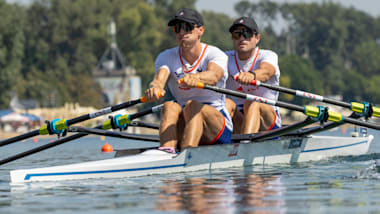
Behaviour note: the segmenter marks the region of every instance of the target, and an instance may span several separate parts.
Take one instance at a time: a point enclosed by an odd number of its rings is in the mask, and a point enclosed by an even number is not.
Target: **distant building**
[[[135,75],[136,71],[133,67],[126,65],[124,57],[120,51],[117,46],[115,37],[116,33],[116,24],[112,21],[109,27],[109,32],[111,36],[112,41],[110,47],[105,51],[93,73],[95,80],[99,83],[102,88],[105,104],[117,104],[131,99],[135,99],[141,96],[141,82],[140,77]]]
[[[39,108],[39,102],[33,99],[19,99],[17,95],[17,94],[14,93],[12,96],[10,103],[10,108],[15,111],[21,111],[26,112],[30,109],[31,109]]]

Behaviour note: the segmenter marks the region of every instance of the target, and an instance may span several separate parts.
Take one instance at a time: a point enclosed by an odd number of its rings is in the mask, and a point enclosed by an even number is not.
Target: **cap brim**
[[[231,34],[234,29],[235,28],[239,26],[243,26],[248,28],[251,29],[249,27],[243,24],[233,24],[229,29],[229,31]]]
[[[168,22],[168,26],[174,26],[177,22],[182,21],[192,24],[196,24],[195,22],[189,19],[179,16],[174,18]]]
[[[175,18],[174,18],[168,22],[168,26],[174,26],[177,22],[182,21],[188,22],[191,23],[193,23],[188,20],[181,17],[177,17]]]

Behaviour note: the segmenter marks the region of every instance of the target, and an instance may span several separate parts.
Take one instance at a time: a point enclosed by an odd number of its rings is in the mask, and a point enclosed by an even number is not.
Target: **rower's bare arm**
[[[271,64],[266,62],[262,62],[259,67],[259,69],[255,70],[256,76],[256,80],[258,80],[262,82],[266,82],[267,81],[274,76],[276,71],[274,66]]]
[[[190,87],[192,88],[196,87],[199,82],[205,83],[211,85],[216,85],[218,82],[223,76],[224,72],[222,68],[216,64],[212,62],[211,61],[208,65],[207,70],[200,73],[192,74],[185,75],[183,79],[177,81],[180,85],[181,84],[186,87]]]
[[[207,71],[202,72],[197,74],[198,75],[201,82],[211,85],[216,85],[223,76],[224,75],[224,71],[220,66],[213,62],[210,62],[207,67]]]
[[[150,84],[150,88],[149,88],[144,92],[145,94],[145,96],[148,102],[153,102],[159,100],[161,96],[164,96],[166,92],[164,89],[165,85],[170,74],[168,70],[165,68],[161,68],[156,74],[154,77],[153,81]]]
[[[252,81],[256,79],[257,80],[264,82],[268,81],[274,74],[275,76],[275,67],[269,63],[265,62],[262,62],[259,67],[258,69],[254,70],[255,74],[254,74],[250,72],[243,72],[239,74],[237,81],[241,84],[245,85],[249,85],[251,82]]]

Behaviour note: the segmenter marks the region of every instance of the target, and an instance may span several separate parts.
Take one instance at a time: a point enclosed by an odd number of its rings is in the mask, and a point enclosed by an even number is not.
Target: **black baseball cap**
[[[258,27],[254,19],[253,19],[249,17],[241,17],[237,19],[236,19],[233,23],[229,29],[229,33],[230,32],[232,33],[234,29],[238,26],[244,26],[251,30],[254,32],[258,33]]]
[[[174,26],[177,22],[182,21],[187,22],[192,24],[196,24],[198,26],[203,26],[203,18],[201,14],[200,14],[196,11],[192,9],[186,8],[179,10],[173,18],[168,22],[168,26]]]

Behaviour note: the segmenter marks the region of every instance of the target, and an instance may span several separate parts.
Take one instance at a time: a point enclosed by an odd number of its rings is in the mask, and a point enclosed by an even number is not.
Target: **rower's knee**
[[[184,107],[184,111],[185,115],[186,113],[195,112],[199,112],[199,111],[202,107],[203,104],[202,104],[198,102],[193,100],[189,100],[186,104],[185,109]]]
[[[169,102],[165,102],[162,109],[162,117],[166,119],[175,118],[177,118],[180,114],[182,110],[181,106],[177,103],[176,102],[168,101]]]
[[[233,118],[236,110],[236,106],[235,102],[228,98],[225,99],[225,104],[226,108],[229,113],[231,117],[232,118]]]
[[[183,110],[184,114],[185,121],[188,121],[192,119],[196,114],[200,113],[202,108],[203,104],[193,100],[189,100]]]

